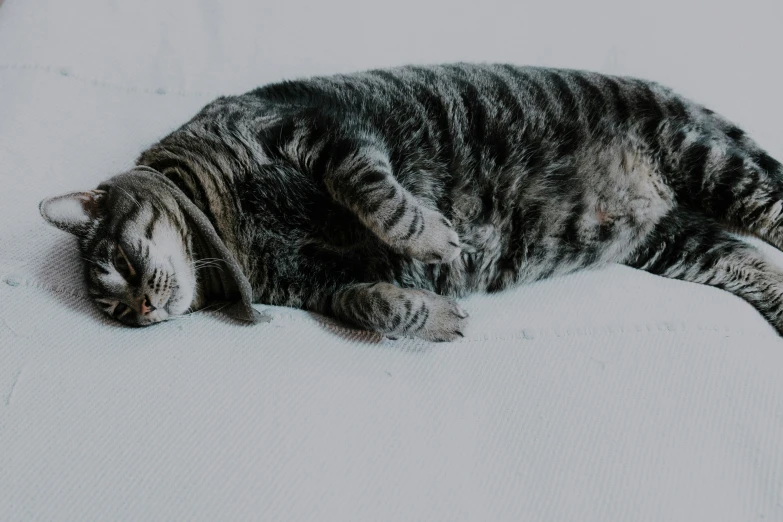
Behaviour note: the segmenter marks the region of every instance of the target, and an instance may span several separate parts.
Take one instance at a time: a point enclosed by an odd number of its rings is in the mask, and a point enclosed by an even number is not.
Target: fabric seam
[[[220,93],[208,91],[190,91],[183,89],[168,89],[164,87],[150,88],[138,86],[129,86],[93,77],[84,76],[72,73],[69,67],[61,66],[53,66],[30,63],[19,63],[17,64],[0,64],[0,71],[36,71],[74,80],[94,87],[110,89],[120,91],[124,91],[131,94],[142,94],[156,96],[170,95],[184,97],[218,97]]]

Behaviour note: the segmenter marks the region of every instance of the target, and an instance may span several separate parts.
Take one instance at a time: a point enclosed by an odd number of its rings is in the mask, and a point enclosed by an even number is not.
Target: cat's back
[[[568,117],[597,120],[612,114],[619,120],[629,117],[633,110],[650,110],[650,105],[658,101],[670,106],[673,92],[654,82],[633,78],[613,76],[587,71],[492,63],[488,64],[456,63],[424,66],[406,66],[277,82],[257,88],[245,95],[282,106],[345,109],[376,111],[385,109],[403,111],[413,105],[430,112],[440,109],[455,112],[462,110],[475,113],[483,105],[491,105],[496,109],[483,116],[488,119],[523,110],[528,117],[539,111],[550,117]]]
[[[456,109],[454,103],[471,104],[485,99],[493,100],[499,97],[520,98],[526,84],[546,83],[548,75],[565,72],[552,69],[504,64],[480,64],[457,63],[451,64],[420,66],[404,66],[351,73],[283,81],[265,85],[250,92],[245,95],[280,106],[343,110],[347,109],[371,112],[382,110],[404,111],[412,106],[432,110],[439,106],[451,104],[447,109]]]
[[[632,134],[645,143],[652,143],[663,122],[689,121],[699,110],[693,104],[664,87],[650,81],[584,71],[503,64],[477,64],[458,63],[430,66],[408,66],[274,83],[247,93],[244,97],[285,119],[293,120],[312,117],[327,123],[313,127],[345,126],[350,129],[369,130],[384,140],[390,149],[395,168],[404,170],[408,165],[396,159],[404,158],[428,165],[433,161],[443,171],[496,173],[505,168],[515,168],[530,152],[527,148],[554,151],[558,157],[571,156],[591,141],[607,141],[616,136]]]

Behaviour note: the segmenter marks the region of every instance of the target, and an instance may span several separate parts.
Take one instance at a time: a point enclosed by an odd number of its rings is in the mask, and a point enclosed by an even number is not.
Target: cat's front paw
[[[418,295],[412,300],[421,304],[421,314],[427,318],[420,322],[413,321],[417,326],[406,334],[416,336],[428,341],[438,342],[451,341],[464,337],[464,331],[467,324],[468,313],[457,303],[451,299],[425,290],[406,290]]]
[[[402,337],[417,337],[430,341],[452,341],[463,337],[468,315],[466,311],[451,298],[445,297],[428,290],[413,288],[402,288],[387,282],[352,284],[337,291],[331,298],[331,308],[336,317],[362,328],[377,332],[391,339]]]
[[[456,303],[445,298],[442,305],[435,307],[434,314],[427,322],[424,328],[418,332],[419,336],[426,340],[435,342],[452,341],[464,337],[464,330],[467,324],[468,313]]]
[[[408,240],[401,242],[401,248],[403,252],[415,259],[431,264],[442,263],[450,263],[458,257],[462,250],[459,237],[452,225],[443,215],[435,211],[424,209],[423,214],[423,226],[420,234]]]

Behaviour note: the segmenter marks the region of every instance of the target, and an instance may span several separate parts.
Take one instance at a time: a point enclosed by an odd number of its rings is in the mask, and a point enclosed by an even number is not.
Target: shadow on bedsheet
[[[82,275],[83,267],[75,238],[66,234],[56,234],[43,255],[43,261],[37,264],[32,273],[33,280],[32,285],[47,293],[60,305],[86,317],[88,316],[97,323],[113,326],[123,327],[122,325],[110,320],[92,303],[87,294]]]
[[[317,325],[321,329],[343,340],[350,342],[358,342],[370,344],[381,344],[389,340],[377,333],[361,330],[341,322],[336,319],[317,313],[308,311],[307,314]]]

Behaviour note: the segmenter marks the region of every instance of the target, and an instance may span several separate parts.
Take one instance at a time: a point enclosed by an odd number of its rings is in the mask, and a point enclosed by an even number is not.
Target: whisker
[[[223,267],[216,263],[212,263],[214,264],[193,265],[192,268],[196,269],[196,270],[204,268],[215,268],[221,271],[222,272],[223,271]]]
[[[108,271],[108,270],[105,265],[99,262],[88,259],[82,256],[78,256],[85,262],[101,268],[103,270]]]
[[[140,208],[142,207],[140,203],[125,189],[121,187],[116,187],[118,188],[132,201]]]
[[[215,268],[220,271],[222,272],[224,268],[218,265],[201,265],[203,266],[200,266],[192,267],[197,270],[205,268]]]
[[[192,263],[193,266],[214,265],[220,264],[220,263],[220,261],[197,261]]]

